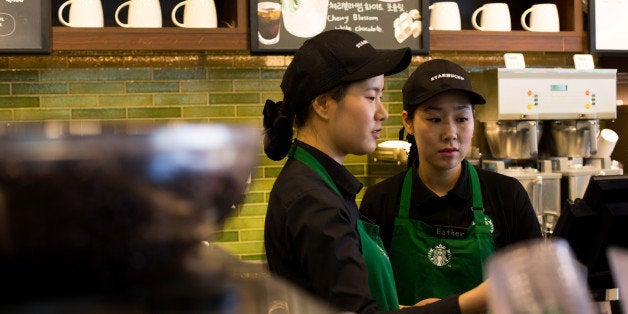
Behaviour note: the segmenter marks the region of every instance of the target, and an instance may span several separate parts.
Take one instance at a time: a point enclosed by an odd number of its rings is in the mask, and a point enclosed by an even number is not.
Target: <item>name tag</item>
[[[467,229],[465,228],[448,226],[444,226],[435,225],[433,228],[432,236],[441,238],[458,239],[463,239],[467,237]]]

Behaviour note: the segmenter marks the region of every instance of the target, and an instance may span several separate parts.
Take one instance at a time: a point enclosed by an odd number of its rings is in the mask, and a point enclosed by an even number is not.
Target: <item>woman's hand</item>
[[[416,306],[424,306],[441,300],[437,298],[428,298],[423,300],[422,300],[414,305],[412,306],[400,305],[400,309]]]
[[[472,314],[483,313],[487,312],[488,308],[488,290],[489,280],[486,280],[474,288],[464,293],[459,296],[459,304],[462,314]],[[427,298],[415,304],[414,306],[424,306],[436,302],[441,300],[437,298]],[[409,306],[402,306],[401,304],[400,308],[404,308]]]
[[[488,307],[488,288],[489,280],[486,280],[473,289],[466,292],[460,295],[459,300],[460,309],[463,314],[476,313],[482,313],[487,311]]]
[[[441,299],[435,298],[429,298],[422,300],[414,305],[416,306],[425,306],[425,305],[433,303],[438,301]]]

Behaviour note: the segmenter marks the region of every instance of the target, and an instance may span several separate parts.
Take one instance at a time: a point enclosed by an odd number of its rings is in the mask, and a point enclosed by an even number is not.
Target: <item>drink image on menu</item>
[[[258,17],[258,37],[260,44],[269,45],[275,44],[279,41],[280,35],[281,9],[281,3],[265,1],[258,3],[257,11]]]
[[[329,4],[329,0],[282,0],[282,17],[285,28],[292,35],[303,38],[310,38],[320,33],[325,29],[327,20],[327,15]]]

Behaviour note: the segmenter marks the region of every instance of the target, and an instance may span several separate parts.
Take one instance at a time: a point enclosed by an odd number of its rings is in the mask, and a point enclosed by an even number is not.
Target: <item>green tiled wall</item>
[[[214,123],[246,123],[261,127],[261,112],[265,98],[280,100],[282,95],[279,86],[285,68],[291,60],[291,56],[251,56],[247,51],[182,51],[176,52],[78,51],[74,52],[55,52],[50,55],[22,55],[0,56],[0,121],[49,120],[140,120],[154,122],[175,120]],[[244,203],[240,205],[213,240],[220,243],[226,249],[246,260],[264,260],[263,237],[264,218],[269,191],[283,163],[272,161],[263,156],[252,176],[252,181]],[[485,68],[502,66],[504,53],[490,52],[485,53],[448,52],[415,57],[409,70],[387,78],[384,99],[391,114],[382,137],[389,139],[395,139],[400,126],[401,88],[412,69],[428,58],[447,58],[459,63],[471,71]],[[572,55],[560,53],[535,53],[525,55],[528,67],[573,67]],[[367,156],[349,156],[344,164],[363,182],[367,182]]]

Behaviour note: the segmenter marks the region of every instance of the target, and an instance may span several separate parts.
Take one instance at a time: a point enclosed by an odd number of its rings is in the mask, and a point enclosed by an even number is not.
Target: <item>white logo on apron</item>
[[[440,267],[441,266],[447,265],[450,261],[451,257],[451,253],[449,249],[445,246],[443,244],[439,244],[429,250],[428,253],[428,257],[431,262],[435,265]]]
[[[492,222],[493,221],[488,218],[489,217],[484,217],[484,221],[485,225],[489,226],[490,228],[491,235],[493,232],[494,234],[494,226]]]

